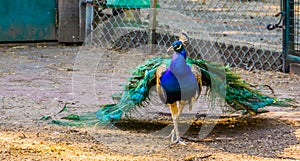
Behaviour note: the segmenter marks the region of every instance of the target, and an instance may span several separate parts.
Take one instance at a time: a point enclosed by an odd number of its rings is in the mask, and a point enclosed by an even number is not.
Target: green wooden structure
[[[109,8],[125,8],[129,9],[146,8],[150,8],[151,2],[150,0],[106,0],[105,6]],[[157,8],[159,8],[159,6],[157,3]]]
[[[288,73],[291,62],[292,63],[296,63],[300,64],[300,23],[299,25],[300,19],[300,13],[299,9],[300,5],[300,1],[298,0],[281,0],[281,4],[283,9],[282,13],[284,17],[283,20],[283,26],[284,24],[283,33],[283,55],[284,67],[283,71]]]
[[[0,42],[20,42],[43,41],[55,41],[61,43],[83,43],[85,36],[85,15],[86,6],[81,4],[85,1],[83,0],[0,0]]]
[[[56,0],[12,0],[0,0],[0,40],[5,42],[9,41],[25,41],[48,40],[56,40],[56,9],[57,4]]]

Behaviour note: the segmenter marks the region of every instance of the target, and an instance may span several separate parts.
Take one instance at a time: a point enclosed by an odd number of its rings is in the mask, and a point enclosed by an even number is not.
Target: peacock
[[[124,88],[118,103],[101,105],[99,110],[88,115],[77,116],[73,114],[63,118],[79,121],[74,123],[52,120],[55,124],[76,126],[86,124],[97,124],[103,126],[110,124],[121,119],[124,114],[134,111],[140,107],[146,107],[151,99],[149,94],[150,88],[155,87],[162,104],[167,104],[170,110],[173,122],[173,129],[168,137],[171,138],[172,143],[184,143],[181,138],[178,126],[178,120],[185,106],[187,106],[192,109],[193,104],[199,97],[204,86],[206,86],[207,91],[204,93],[210,96],[210,101],[217,100],[217,98],[223,98],[227,104],[229,106],[236,110],[242,110],[253,115],[257,114],[259,108],[271,105],[290,106],[285,101],[262,94],[258,90],[251,88],[250,84],[243,80],[239,75],[232,72],[228,66],[200,59],[191,59],[187,58],[187,53],[185,48],[189,42],[189,38],[186,32],[182,32],[178,40],[174,41],[169,49],[174,51],[172,58],[158,57],[147,60],[139,66],[133,72]]]

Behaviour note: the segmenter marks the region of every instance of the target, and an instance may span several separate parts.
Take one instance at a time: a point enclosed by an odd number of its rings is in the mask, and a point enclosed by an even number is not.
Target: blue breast
[[[181,96],[181,92],[179,83],[177,79],[173,73],[169,70],[168,70],[161,76],[160,80],[160,84],[164,92],[163,91],[163,96],[160,97],[163,103],[173,103],[179,100],[180,100]]]
[[[174,71],[170,70],[170,68],[166,70],[166,72],[161,76],[160,80],[160,84],[163,89],[164,93],[162,97],[161,95],[160,97],[163,103],[169,104],[182,100],[189,100],[193,97],[195,96],[197,90],[199,90],[198,84],[196,79],[195,77],[188,66],[186,66],[188,70],[184,72],[186,73],[181,73],[179,74]]]

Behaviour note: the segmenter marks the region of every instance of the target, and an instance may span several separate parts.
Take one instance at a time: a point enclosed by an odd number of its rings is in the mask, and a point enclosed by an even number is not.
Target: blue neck
[[[181,71],[185,70],[186,64],[186,52],[184,48],[179,52],[177,52],[175,51],[172,58],[171,63],[169,67],[169,71],[170,69],[171,71],[176,73],[179,72],[183,72]]]
[[[184,47],[181,48],[183,49],[179,52],[175,52],[177,53],[183,57],[184,57],[185,60],[186,58],[186,51]]]

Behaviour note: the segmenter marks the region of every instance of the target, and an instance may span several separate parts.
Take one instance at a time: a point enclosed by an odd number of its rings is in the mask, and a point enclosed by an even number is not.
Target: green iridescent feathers
[[[195,60],[189,59],[188,62],[191,61],[192,64],[197,64],[201,70],[202,74],[202,78],[203,84],[212,87],[212,84],[214,84],[213,88],[217,91],[226,91],[224,96],[226,104],[236,110],[244,110],[252,114],[257,114],[258,109],[263,107],[272,105],[275,106],[292,106],[285,100],[280,100],[276,98],[262,94],[259,90],[253,89],[249,83],[244,81],[239,75],[231,71],[229,66],[223,66],[222,64],[218,64],[207,61],[201,60]],[[222,93],[217,93],[222,97]],[[217,80],[219,79],[224,81]]]
[[[96,114],[100,121],[104,124],[108,123],[113,120],[120,120],[122,115],[127,112],[129,112],[139,106],[146,106],[149,100],[149,94],[150,88],[154,86],[156,84],[155,80],[156,76],[155,78],[156,69],[166,60],[162,58],[154,58],[156,59],[151,59],[147,61],[142,65],[141,65],[133,72],[131,77],[129,77],[128,82],[129,83],[125,85],[124,90],[120,98],[119,103],[118,103],[113,106],[107,107],[104,104],[104,107],[99,109]]]
[[[143,64],[136,68],[128,79],[128,83],[124,86],[124,90],[120,96],[118,103],[114,104],[101,105],[97,112],[88,113],[81,116],[75,115],[70,115],[64,118],[66,119],[76,121],[74,122],[63,122],[54,120],[53,123],[61,125],[76,126],[93,124],[106,125],[116,120],[120,120],[125,113],[129,113],[142,106],[147,106],[150,99],[149,94],[151,87],[156,86],[156,71],[159,66],[163,64],[169,65],[171,60],[170,58],[154,58],[144,62]],[[225,99],[225,102],[231,107],[236,110],[244,110],[252,114],[256,114],[258,109],[270,105],[290,106],[285,102],[272,97],[267,96],[254,89],[251,88],[250,84],[241,79],[239,75],[231,71],[229,66],[224,66],[221,64],[213,63],[208,61],[202,60],[187,59],[187,64],[196,66],[202,72],[202,84],[208,87],[210,96],[214,98],[217,97]]]

